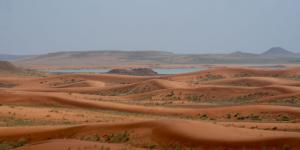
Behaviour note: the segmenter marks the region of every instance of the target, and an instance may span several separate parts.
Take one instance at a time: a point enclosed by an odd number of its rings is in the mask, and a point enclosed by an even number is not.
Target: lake
[[[48,70],[49,73],[63,74],[70,73],[105,73],[109,71],[111,69],[64,69],[60,70]],[[152,69],[159,74],[175,74],[186,73],[198,71],[205,70],[208,68],[178,68],[174,69]]]

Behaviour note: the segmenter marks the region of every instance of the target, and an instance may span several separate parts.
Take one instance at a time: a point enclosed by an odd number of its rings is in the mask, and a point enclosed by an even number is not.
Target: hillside
[[[29,58],[32,56],[28,55],[19,55],[5,54],[0,54],[0,60],[3,61],[12,61],[22,59]]]
[[[274,47],[261,54],[263,56],[269,56],[282,57],[286,57],[295,55],[295,53],[291,52],[280,47]]]
[[[22,70],[18,68],[14,65],[9,62],[5,61],[0,61],[0,74],[2,72],[9,73],[13,73],[22,72]]]
[[[87,51],[83,52],[65,52],[51,53],[30,58],[17,61],[15,61],[16,64],[21,66],[34,68],[43,66],[52,67],[50,66],[59,67],[76,67],[80,66],[85,67],[89,66],[90,67],[100,66],[117,65],[124,64],[122,65],[133,64],[147,64],[156,62],[161,63],[168,63],[168,59],[177,56],[172,53],[168,52],[154,51]]]
[[[296,53],[291,52],[279,47],[274,47],[261,54],[256,54],[241,52],[237,52],[226,54],[177,54],[169,52],[159,51],[95,51],[63,52],[51,53],[20,60],[13,62],[17,65],[27,68],[42,69],[49,68],[112,68],[121,66],[136,65],[140,65],[143,67],[150,67],[154,66],[158,64],[173,65],[198,64],[284,64],[294,64],[300,62],[300,55]]]

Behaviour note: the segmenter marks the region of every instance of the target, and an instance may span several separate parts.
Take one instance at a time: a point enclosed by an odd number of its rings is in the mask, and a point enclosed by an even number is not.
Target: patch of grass
[[[180,97],[175,95],[177,94],[173,91],[172,91],[166,95],[166,97],[172,100],[180,100]]]
[[[218,75],[208,74],[204,77],[199,79],[202,81],[206,81],[215,80],[222,79],[225,78],[221,75],[216,74]]]
[[[237,119],[238,120],[249,120],[258,121],[262,120],[260,116],[258,115],[253,114],[247,115],[242,115],[239,113],[235,113],[235,115],[233,117]],[[230,114],[227,114],[227,118],[230,119],[229,116],[229,115],[232,116]]]
[[[149,144],[146,146],[147,150],[152,150],[156,148],[156,146],[152,144]]]
[[[292,76],[284,77],[290,80],[300,80],[300,75],[296,75]]]
[[[207,114],[202,114],[204,115],[199,114],[200,119],[205,120],[209,118]]]
[[[1,143],[0,146],[0,150],[10,150],[14,148],[11,144],[5,143]]]
[[[239,117],[240,115],[240,113],[237,113],[233,116],[235,117]]]
[[[227,114],[227,119],[231,119],[231,114]]]
[[[260,116],[258,115],[250,114],[249,118],[252,120],[257,120],[255,121],[261,120]]]
[[[253,74],[245,73],[238,73],[240,74],[235,74],[234,77],[237,78],[246,77],[250,77],[255,76]]]
[[[101,142],[101,143],[105,142],[112,143],[124,143],[128,141],[129,141],[130,137],[130,135],[128,131],[123,131],[125,132],[118,133],[114,133],[106,135],[101,136],[98,134],[88,136],[80,138],[82,139],[80,140],[92,141],[97,142]]]
[[[5,124],[8,126],[21,126],[32,125],[34,124],[32,120],[26,119],[22,119],[16,118],[12,116],[13,117],[2,118],[1,120],[7,123]]]
[[[11,88],[17,86],[16,84],[8,83],[1,83],[0,81],[0,87],[3,88]]]
[[[285,121],[286,122],[292,120],[287,116],[283,115],[279,115],[276,119],[278,121]]]
[[[270,102],[270,103],[279,104],[285,104],[292,105],[296,106],[294,105],[299,105],[300,103],[300,97],[294,96],[290,96],[290,97],[275,99],[271,101]]]
[[[193,149],[189,147],[185,147],[175,146],[171,149],[176,150],[191,150]],[[198,149],[199,149],[199,148],[198,147]],[[201,150],[202,150],[202,149],[201,148]]]
[[[25,138],[21,138],[17,141],[9,142],[4,142],[0,143],[0,150],[9,150],[19,147],[23,146],[29,141]]]
[[[89,136],[83,139],[83,140],[90,141],[100,141],[101,143],[101,138],[98,134],[94,134],[96,135]]]
[[[115,143],[123,143],[129,141],[130,138],[128,137],[130,136],[128,132],[126,131],[122,133],[112,134],[108,134],[110,135],[105,136],[105,140],[106,142]]]
[[[285,146],[284,144],[283,150],[290,150],[290,146],[286,144]]]
[[[35,120],[27,119],[17,118],[13,115],[14,116],[0,118],[0,122],[4,122],[4,125],[8,127],[19,126],[25,126],[42,125],[70,125],[75,123],[67,120],[57,121],[41,120]]]
[[[198,102],[202,100],[202,97],[205,95],[189,95],[188,94],[187,99],[194,102]]]
[[[239,116],[238,115],[237,120],[245,120],[245,117],[243,116]]]

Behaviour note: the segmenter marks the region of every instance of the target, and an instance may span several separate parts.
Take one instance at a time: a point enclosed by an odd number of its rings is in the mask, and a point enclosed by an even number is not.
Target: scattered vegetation
[[[105,137],[105,142],[116,143],[123,143],[129,141],[129,133],[126,131],[122,133],[112,134],[107,135],[103,136]]]
[[[43,125],[69,125],[74,124],[76,123],[68,120],[57,121],[43,120],[36,120],[28,119],[16,118],[15,116],[11,116],[9,117],[1,117],[0,120],[0,125],[9,127],[18,126],[26,126]]]
[[[156,148],[156,145],[150,144],[149,144],[146,146],[147,150],[152,150]]]
[[[282,121],[287,122],[291,120],[288,116],[284,115],[280,115],[275,119],[278,121]]]
[[[235,74],[234,77],[237,78],[246,77],[250,77],[255,76],[253,74],[245,73],[238,73],[240,74]]]
[[[269,103],[278,104],[293,105],[293,106],[298,105],[300,105],[300,97],[296,96],[292,96],[283,98],[275,99],[274,99],[270,101],[268,101]]]
[[[203,120],[209,119],[208,115],[206,114],[199,114],[199,118]]]
[[[100,142],[117,143],[124,143],[128,141],[129,141],[130,137],[130,135],[128,131],[123,131],[125,132],[117,133],[106,134],[102,136],[101,136],[98,134],[82,137],[81,140],[85,140],[89,141]]]
[[[102,138],[97,134],[89,136],[86,137],[83,137],[82,140],[90,141],[94,141],[94,142],[98,141],[99,142],[100,141],[101,143]]]
[[[189,95],[188,94],[187,99],[194,102],[199,102],[203,99],[201,98],[204,97],[204,95]]]
[[[16,141],[12,141],[8,142],[7,141],[0,143],[0,150],[9,150],[19,147],[23,146],[29,141],[25,138],[20,138],[20,139]]]
[[[300,80],[300,75],[284,76],[280,75],[276,76],[278,78],[282,78],[290,80]]]
[[[16,86],[16,84],[10,83],[6,83],[0,82],[0,88],[11,88]]]
[[[208,75],[204,75],[206,76],[199,79],[202,81],[206,81],[215,80],[221,79],[225,78],[221,75],[215,74],[217,75],[211,74],[206,74]]]
[[[186,147],[174,146],[173,150],[192,150],[192,148],[188,147]],[[197,149],[199,149],[198,147]],[[201,149],[200,148],[200,150],[201,150]]]
[[[175,100],[180,100],[181,98],[179,96],[178,97],[174,91],[172,91],[165,96],[168,97],[168,99]]]
[[[226,114],[225,118],[228,119],[244,120],[259,121],[260,121],[263,119],[259,116],[261,115],[256,115],[251,113],[250,115],[242,115],[239,113],[235,113],[234,115],[230,114]]]
[[[285,144],[283,150],[290,150],[290,146],[286,144],[286,146]]]
[[[272,96],[275,94],[268,92],[254,92],[256,93],[245,94],[247,95],[242,95],[226,101],[226,102],[230,102],[236,104],[248,103],[254,101],[259,98],[268,96]]]

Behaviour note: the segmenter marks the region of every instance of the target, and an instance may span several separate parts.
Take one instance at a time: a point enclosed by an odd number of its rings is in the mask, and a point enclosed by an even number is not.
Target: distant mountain
[[[79,51],[77,52],[63,52],[51,53],[37,56],[25,59],[15,61],[15,64],[18,64],[20,66],[34,68],[42,66],[46,66],[47,67],[52,66],[57,67],[72,66],[75,68],[79,66],[87,67],[104,66],[118,65],[137,64],[143,64],[156,63],[154,62],[161,63],[166,63],[170,62],[169,58],[173,58],[176,54],[170,52],[158,51]]]
[[[26,58],[31,57],[28,55],[18,55],[4,54],[0,54],[0,60],[5,61],[13,61],[14,60]]]
[[[256,54],[241,52],[235,52],[227,54],[177,54],[169,52],[159,51],[90,51],[68,52],[63,52],[51,53],[23,59],[14,61],[14,64],[26,68],[36,69],[55,68],[113,68],[121,66],[136,65],[140,67],[153,67],[161,65],[188,64],[290,64],[288,63],[299,64],[300,62],[300,55],[289,51],[279,47],[274,47],[261,54]]]
[[[292,52],[291,52],[280,47],[274,47],[261,54],[263,56],[271,56],[280,57],[293,56],[296,54]]]
[[[228,56],[239,57],[252,57],[257,56],[257,54],[249,53],[238,51],[236,52],[235,52],[228,54]]]

